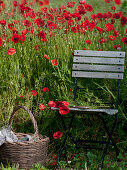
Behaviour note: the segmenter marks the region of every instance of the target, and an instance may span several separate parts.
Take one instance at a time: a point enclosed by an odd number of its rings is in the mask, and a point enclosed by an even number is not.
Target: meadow
[[[55,113],[48,108],[53,105],[55,101],[65,101],[73,105],[74,80],[71,76],[72,63],[74,50],[92,50],[125,51],[127,56],[127,0],[84,0],[80,1],[58,0],[45,0],[41,1],[37,0],[18,0],[16,1],[0,0],[0,127],[6,126],[13,110],[14,106],[19,105],[27,106],[33,113],[37,121],[40,134],[49,136],[51,141],[49,147],[50,155],[56,155],[64,137],[55,140],[52,135],[57,131],[62,131],[63,130],[58,118]],[[120,99],[118,119],[118,127],[114,136],[117,141],[117,144],[120,150],[121,159],[123,159],[127,151],[127,79],[127,61],[125,57],[125,65],[124,80],[122,80],[120,88]],[[21,131],[26,133],[33,132],[33,127],[28,115],[21,111],[15,118],[14,123],[14,127],[17,132]],[[86,87],[85,95],[87,96],[87,101],[78,100],[78,104],[83,105],[90,105],[91,98],[95,95],[89,92]],[[94,156],[90,151],[90,165],[94,167],[92,163],[99,153],[94,153]],[[82,160],[78,160],[75,157],[73,166],[79,166]],[[120,161],[119,166],[116,162],[110,166],[114,167],[118,166],[124,168],[125,166]],[[50,169],[53,169],[56,160],[50,160]],[[97,131],[96,124],[93,129],[89,130],[93,132]],[[79,137],[81,133],[77,131],[73,133]],[[66,166],[65,162],[61,162],[61,167]],[[79,124],[83,126],[83,122],[79,122]],[[85,86],[89,85],[89,81]],[[71,154],[71,149],[68,153]],[[86,163],[82,166],[85,167]],[[71,167],[71,164],[67,165]],[[40,168],[38,164],[37,168]]]

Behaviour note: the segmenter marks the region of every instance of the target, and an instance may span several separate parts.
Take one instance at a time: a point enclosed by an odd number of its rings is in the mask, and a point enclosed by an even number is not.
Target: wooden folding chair
[[[112,136],[116,125],[117,119],[118,106],[119,92],[120,80],[123,79],[124,65],[125,52],[111,51],[101,51],[81,50],[75,50],[74,53],[72,72],[72,77],[74,77],[74,85],[75,83],[74,92],[74,101],[76,101],[77,94],[79,89],[82,90],[83,88],[78,88],[78,83],[79,79],[84,80],[83,78],[89,78],[93,80],[98,79],[96,80],[108,79],[117,81],[117,87],[114,89],[110,89],[114,92],[116,92],[115,102],[111,103],[108,103],[109,107],[110,105],[113,107],[107,108],[98,108],[94,109],[88,108],[82,108],[70,107],[69,110],[70,108],[71,119],[69,124],[68,127],[66,126],[62,115],[59,114],[61,118],[64,128],[67,132],[64,140],[59,152],[58,160],[58,164],[59,163],[62,152],[66,146],[66,140],[69,135],[70,137],[70,130],[72,126],[74,118],[76,114],[95,114],[102,121],[105,131],[106,132],[108,137],[107,141],[89,140],[84,140],[85,143],[89,143],[94,144],[96,143],[101,144],[105,144],[105,146],[103,149],[103,153],[101,159],[101,170],[103,167],[103,162],[109,146],[110,145],[114,146],[116,152],[116,156],[119,153],[115,142]],[[107,128],[107,123],[105,119],[105,115],[109,116],[114,117],[114,122],[112,122],[112,127],[110,127],[110,131],[108,126]],[[100,149],[98,148],[97,148],[85,145],[86,146],[78,146],[76,145],[77,148],[96,149]],[[94,90],[100,90],[100,94],[103,89],[101,86],[100,87],[96,89],[91,89]],[[59,108],[55,108],[53,107],[50,109],[59,111]],[[104,81],[99,81],[102,82]]]

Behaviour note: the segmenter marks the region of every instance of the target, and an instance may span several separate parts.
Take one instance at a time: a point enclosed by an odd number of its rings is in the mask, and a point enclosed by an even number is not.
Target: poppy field
[[[68,106],[74,104],[73,101],[74,81],[71,75],[73,56],[74,50],[120,51],[125,51],[127,56],[127,0],[79,0],[81,1],[75,0],[71,1],[67,0],[18,0],[16,1],[0,0],[0,127],[7,125],[14,106],[19,105],[23,105],[29,108],[34,115],[39,127],[39,132],[43,135],[49,136],[51,140],[51,150],[53,150],[53,161],[50,162],[54,168],[56,164],[55,153],[57,154],[63,139],[64,132],[58,118],[53,111],[49,110],[51,106],[59,107],[59,113],[62,115],[68,115],[69,111]],[[122,153],[127,149],[127,141],[126,137],[127,125],[127,110],[126,106],[127,102],[127,61],[125,57],[125,66],[124,79],[121,83],[120,90],[120,102],[118,120],[118,129],[115,137],[118,142],[118,146]],[[21,131],[26,133],[31,132],[33,133],[33,128],[28,115],[21,112],[15,118],[15,126],[16,131]],[[86,90],[87,101],[78,101],[78,104],[83,105],[89,105],[92,97],[90,92]],[[80,135],[79,132],[74,132],[74,135]],[[96,126],[91,131],[97,130]],[[75,162],[77,159],[75,155]]]

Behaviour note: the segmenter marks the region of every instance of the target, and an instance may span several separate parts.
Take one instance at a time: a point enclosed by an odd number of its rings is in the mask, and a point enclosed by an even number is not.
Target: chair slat
[[[78,63],[93,63],[108,64],[112,64],[123,65],[124,63],[124,59],[114,58],[106,58],[92,57],[74,57],[73,62]]]
[[[125,57],[125,52],[111,51],[99,51],[85,50],[75,50],[74,53],[74,55],[79,56],[94,56],[109,57]]]
[[[116,66],[108,65],[97,65],[83,64],[73,64],[73,65],[72,69],[75,70],[82,70],[97,71],[104,71],[119,72],[124,72],[124,66],[120,66],[114,65]]]
[[[114,79],[123,79],[123,73],[112,73],[98,72],[88,72],[76,71],[72,71],[72,77],[76,77],[89,78],[99,78]]]

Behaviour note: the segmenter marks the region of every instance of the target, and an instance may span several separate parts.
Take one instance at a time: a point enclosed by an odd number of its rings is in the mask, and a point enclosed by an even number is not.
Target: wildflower
[[[100,34],[105,32],[103,29],[97,26],[96,29],[98,30]]]
[[[45,108],[46,107],[42,104],[40,104],[40,109],[42,112]]]
[[[16,49],[12,48],[9,48],[8,52],[6,53],[9,55],[14,55],[12,54],[16,53]]]
[[[126,44],[127,44],[127,37],[123,37],[122,40],[123,43]]]
[[[111,35],[109,35],[109,40],[113,41],[117,38],[115,36]]]
[[[86,40],[87,45],[88,44],[91,44],[91,41],[90,40]]]
[[[60,107],[59,108],[59,112],[61,115],[65,115],[69,113],[70,112],[68,108],[64,105]]]
[[[36,15],[33,11],[29,11],[28,16],[33,19],[37,16]]]
[[[43,27],[45,24],[43,20],[39,18],[37,20],[36,18],[36,23],[38,27]]]
[[[40,45],[36,45],[34,48],[35,50],[39,50],[40,49]]]
[[[39,34],[40,37],[44,39],[45,37],[45,33],[42,31],[40,31]]]
[[[21,34],[26,35],[27,33],[27,29],[25,29],[21,31]]]
[[[19,38],[20,43],[23,43],[26,39],[25,35],[23,33]]]
[[[91,5],[85,4],[87,5],[83,5],[85,6],[85,10],[89,12],[92,12],[93,11],[93,7]]]
[[[44,92],[49,92],[49,88],[47,87],[45,87],[41,90]]]
[[[18,34],[14,33],[12,37],[12,41],[15,43],[19,43],[20,37]]]
[[[52,166],[56,166],[56,162],[54,161],[49,164]]]
[[[110,8],[115,11],[117,9],[115,8],[117,7],[113,6]]]
[[[108,23],[107,22],[106,27],[107,29],[105,30],[109,32],[110,31],[116,30],[114,29],[116,28],[112,25],[114,24]]]
[[[127,24],[127,18],[123,16],[121,18],[121,25],[124,26]]]
[[[6,24],[6,22],[3,18],[1,21],[0,19],[0,24],[3,26],[7,25]]]
[[[54,60],[51,60],[51,64],[55,66],[59,65],[58,64],[58,61],[56,59],[52,59]]]
[[[85,0],[80,0],[79,3],[81,4],[85,4]]]
[[[19,98],[23,98],[23,96],[19,96]]]
[[[53,101],[49,101],[48,104],[49,107],[55,107],[55,102]]]
[[[118,6],[119,5],[121,4],[121,0],[115,0],[115,2]]]
[[[49,0],[43,0],[43,5],[49,5]]]
[[[58,131],[54,133],[53,136],[54,139],[58,139],[62,137],[63,136],[63,132]]]
[[[50,56],[49,56],[45,54],[44,57],[45,58],[48,60],[50,59]]]
[[[114,44],[114,48],[118,50],[121,50],[121,45],[120,44],[116,44],[115,46]]]
[[[2,42],[3,42],[1,37],[0,40],[0,46],[2,46]]]
[[[14,26],[14,24],[12,23],[10,24],[8,24],[8,29],[13,30]]]
[[[31,22],[28,20],[23,20],[22,22],[24,26],[29,27],[31,26]]]
[[[73,1],[69,2],[67,4],[68,9],[69,8],[73,8],[75,4],[75,2]]]
[[[13,6],[16,7],[19,5],[17,1],[13,1]]]
[[[37,94],[36,90],[32,90],[32,95],[34,96],[38,95]]]
[[[77,30],[75,26],[73,28],[72,26],[72,30],[75,34],[77,31]]]
[[[106,3],[109,3],[113,0],[105,0]]]

